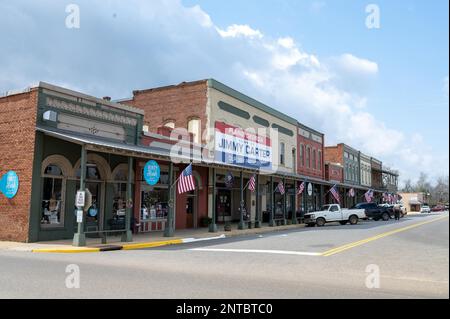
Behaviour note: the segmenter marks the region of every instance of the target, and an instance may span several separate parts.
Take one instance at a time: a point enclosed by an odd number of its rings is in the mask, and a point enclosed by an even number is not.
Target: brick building
[[[131,99],[113,102],[42,82],[24,91],[10,92],[0,97],[1,177],[11,170],[19,176],[19,190],[11,200],[0,194],[0,239],[29,242],[73,238],[75,245],[83,245],[87,236],[101,237],[116,232],[122,234],[122,240],[131,241],[132,232],[164,231],[166,236],[173,236],[174,230],[204,226],[205,220],[210,219],[209,231],[216,232],[218,223],[239,222],[239,228],[260,227],[264,221],[271,226],[298,221],[298,212],[316,211],[322,205],[333,201],[328,192],[333,185],[338,186],[343,206],[352,205],[368,188],[367,180],[361,185],[360,152],[342,143],[334,147],[324,147],[325,138],[323,134],[264,104],[213,79],[151,89],[134,91]],[[391,189],[396,186],[398,176],[371,158],[371,187],[387,186]],[[196,190],[180,194],[176,190],[176,180],[190,162]],[[158,180],[150,184],[144,170],[154,161],[159,170]],[[77,207],[76,194],[80,189],[86,191],[85,207]],[[253,177],[256,181],[255,191],[250,191],[246,186]],[[297,193],[299,183],[305,183],[305,190],[299,197]],[[346,195],[352,187],[358,192],[354,199]]]

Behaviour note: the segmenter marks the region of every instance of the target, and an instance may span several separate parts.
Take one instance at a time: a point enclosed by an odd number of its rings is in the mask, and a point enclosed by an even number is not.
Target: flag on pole
[[[334,185],[330,190],[331,193],[337,202],[340,204],[340,197],[338,192],[336,188],[336,185]]]
[[[283,183],[280,181],[277,187],[277,189],[281,194],[282,195],[286,194],[285,193],[285,189]]]
[[[355,192],[354,188],[351,188],[348,193],[348,196],[351,197],[355,197]]]
[[[178,193],[181,194],[195,190],[195,182],[193,177],[192,166],[192,162],[190,165],[186,167],[184,171],[181,173],[178,184]]]
[[[391,203],[393,202],[393,195],[389,193],[388,196],[388,202]]]
[[[299,186],[297,193],[297,195],[301,195],[303,192],[305,188],[305,182],[302,182]]]
[[[365,196],[364,194],[367,203],[371,203],[374,195],[373,192],[373,190],[369,189],[365,194]]]
[[[256,189],[256,174],[254,174],[250,179],[248,185],[248,189],[252,192],[254,192]]]

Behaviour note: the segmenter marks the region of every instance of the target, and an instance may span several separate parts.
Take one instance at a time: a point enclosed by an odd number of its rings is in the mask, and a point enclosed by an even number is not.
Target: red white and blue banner
[[[264,136],[258,136],[258,135],[236,127],[220,122],[215,122],[215,161],[227,164],[231,164],[254,169],[263,168],[268,170],[272,169],[272,147],[270,139]]]

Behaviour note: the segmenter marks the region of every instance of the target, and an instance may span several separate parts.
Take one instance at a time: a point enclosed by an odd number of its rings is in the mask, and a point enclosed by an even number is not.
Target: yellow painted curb
[[[387,232],[371,237],[344,245],[331,249],[322,253],[321,255],[327,257],[344,251],[376,240],[392,235],[398,233],[412,229],[420,226],[441,220],[448,218],[448,216],[444,216],[439,218],[415,224]]]
[[[132,244],[128,244],[122,245],[122,250],[131,250],[149,248],[164,246],[169,245],[179,244],[183,243],[183,239],[176,239],[174,240],[162,241],[156,242],[140,243]]]
[[[47,249],[43,248],[45,249],[33,249],[32,252],[35,253],[89,253],[100,252],[100,248],[67,248],[61,249],[57,248],[51,249]]]

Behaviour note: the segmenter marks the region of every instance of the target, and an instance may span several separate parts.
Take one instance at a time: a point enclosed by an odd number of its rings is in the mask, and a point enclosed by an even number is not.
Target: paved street
[[[399,222],[365,221],[355,226],[330,224],[322,228],[311,228],[196,243],[142,250],[108,252],[85,254],[39,254],[27,252],[0,251],[0,298],[236,298],[449,298],[449,229],[448,212],[437,214],[408,216]],[[66,267],[70,264],[77,264],[80,270],[80,289],[66,289]],[[379,267],[379,288],[366,288],[367,265]]]

